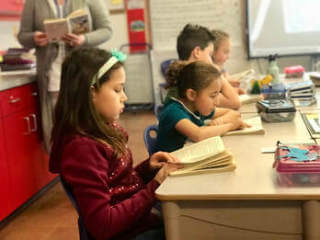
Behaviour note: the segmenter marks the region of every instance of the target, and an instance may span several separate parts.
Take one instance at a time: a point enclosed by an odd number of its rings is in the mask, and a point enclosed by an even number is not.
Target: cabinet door
[[[7,154],[9,171],[9,176],[11,184],[12,199],[12,203],[15,209],[32,196],[37,191],[36,180],[36,168],[34,162],[35,157],[34,149],[30,149],[30,137],[32,134],[32,123],[29,116],[32,112],[28,109],[27,109],[3,118],[4,133],[5,137],[5,145],[7,150]]]
[[[11,196],[9,179],[8,174],[7,158],[6,158],[4,142],[4,136],[2,124],[2,120],[0,117],[0,197],[0,221],[10,214],[11,211],[13,210],[10,204],[11,200],[12,200]]]
[[[41,140],[42,140],[41,133],[40,117],[38,111],[34,108],[29,110],[31,111],[30,112],[28,116],[30,117],[31,125],[31,133],[29,137],[28,145],[29,147],[31,157],[32,155],[32,160],[30,161],[34,162],[35,166],[36,176],[36,183],[37,187],[39,190],[50,182],[56,175],[50,173],[49,170],[49,159],[48,155],[45,150]]]

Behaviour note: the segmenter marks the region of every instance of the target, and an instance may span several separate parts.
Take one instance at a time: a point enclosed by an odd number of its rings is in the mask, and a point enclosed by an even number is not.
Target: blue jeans
[[[165,236],[164,229],[162,226],[161,228],[153,229],[140,234],[133,239],[131,240],[165,240]]]

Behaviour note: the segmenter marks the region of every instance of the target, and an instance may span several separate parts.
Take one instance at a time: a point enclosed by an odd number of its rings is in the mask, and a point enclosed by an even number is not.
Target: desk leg
[[[178,204],[174,202],[167,201],[163,201],[162,203],[162,207],[164,222],[165,226],[166,240],[175,240],[180,239],[180,235],[179,233],[180,229],[179,224],[180,208]]]
[[[302,210],[303,224],[303,230],[304,240],[319,240],[320,238],[320,226],[319,228],[320,222],[320,205],[319,201],[314,200],[311,200],[303,202]]]

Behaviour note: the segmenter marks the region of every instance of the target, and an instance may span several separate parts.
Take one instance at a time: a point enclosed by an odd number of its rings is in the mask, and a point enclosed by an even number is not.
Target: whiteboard
[[[163,49],[176,49],[176,40],[179,33],[187,23],[197,24],[208,27],[210,29],[220,29],[228,32],[231,36],[231,41],[233,46],[238,46],[242,45],[242,31],[241,4],[241,0],[152,0],[150,3],[151,36],[152,35],[153,48],[158,50]]]

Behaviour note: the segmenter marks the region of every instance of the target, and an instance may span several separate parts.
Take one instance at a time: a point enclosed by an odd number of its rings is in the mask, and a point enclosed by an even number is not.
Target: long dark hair
[[[54,114],[54,126],[52,131],[51,140],[54,144],[62,140],[64,136],[75,134],[79,134],[87,136],[111,146],[114,148],[117,155],[125,153],[126,138],[122,132],[106,123],[102,116],[96,110],[92,101],[92,86],[94,91],[98,91],[102,84],[110,79],[111,73],[124,65],[119,61],[111,67],[102,77],[98,79],[98,83],[91,86],[92,80],[95,75],[103,64],[107,62],[112,56],[112,54],[104,50],[96,48],[78,48],[66,57],[62,65],[60,91]]]
[[[219,78],[221,74],[220,70],[211,64],[200,61],[197,61],[189,63],[186,61],[174,61],[170,66],[166,74],[166,79],[167,83],[166,87],[170,88],[171,87],[178,87],[178,93],[180,98],[186,98],[186,89],[192,89],[198,92],[203,89],[209,86],[211,82]]]

